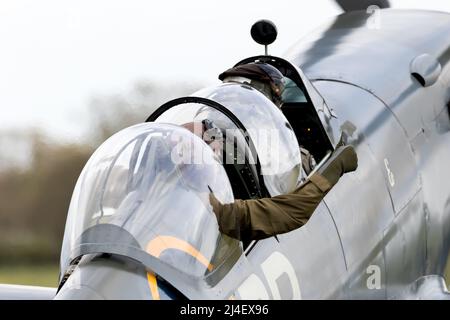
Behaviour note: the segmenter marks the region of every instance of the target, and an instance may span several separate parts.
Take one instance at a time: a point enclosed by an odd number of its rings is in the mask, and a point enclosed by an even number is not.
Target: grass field
[[[41,286],[56,287],[57,285],[59,273],[59,267],[55,265],[38,265],[36,266],[24,265],[22,266],[0,266],[0,284],[9,284],[32,285]]]

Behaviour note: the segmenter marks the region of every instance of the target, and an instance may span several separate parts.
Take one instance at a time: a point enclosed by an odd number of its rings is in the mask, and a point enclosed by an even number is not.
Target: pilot
[[[220,231],[233,238],[245,241],[259,240],[289,232],[301,227],[306,224],[317,207],[326,195],[339,180],[343,174],[357,170],[358,160],[354,147],[341,145],[336,149],[328,160],[314,173],[309,176],[303,183],[290,193],[269,198],[254,199],[246,200],[236,199],[234,203],[228,204],[223,204],[210,192],[209,201],[217,218]],[[276,106],[281,107],[281,95],[284,88],[283,76],[275,67],[262,63],[251,63],[230,69],[221,74],[218,78],[225,82],[236,82],[250,85],[268,97]],[[312,172],[315,165],[315,161],[306,149],[302,149],[302,167],[308,175]],[[194,129],[194,124],[187,124],[183,126],[192,131],[196,131],[198,136],[199,131]],[[212,146],[209,138],[207,143],[215,150],[217,145]],[[208,126],[201,126],[205,131]]]

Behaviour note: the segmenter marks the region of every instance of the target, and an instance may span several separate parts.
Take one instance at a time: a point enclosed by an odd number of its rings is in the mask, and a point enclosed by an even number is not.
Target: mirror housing
[[[410,65],[410,71],[412,76],[418,80],[423,87],[427,87],[431,86],[437,82],[442,71],[442,67],[438,60],[434,57],[428,54],[423,54],[418,56],[413,59]]]
[[[274,23],[269,20],[258,20],[251,28],[251,35],[254,41],[260,44],[265,46],[265,55],[268,55],[267,46],[271,44],[276,40],[277,36],[277,29]]]

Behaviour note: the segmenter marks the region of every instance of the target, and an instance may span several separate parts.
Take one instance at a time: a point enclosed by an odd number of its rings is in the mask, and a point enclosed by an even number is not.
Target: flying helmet
[[[283,74],[276,68],[269,64],[260,62],[255,62],[234,67],[227,70],[219,75],[219,79],[225,82],[236,82],[246,84],[248,84],[261,92],[279,107],[281,104],[281,97],[285,87],[285,82]]]

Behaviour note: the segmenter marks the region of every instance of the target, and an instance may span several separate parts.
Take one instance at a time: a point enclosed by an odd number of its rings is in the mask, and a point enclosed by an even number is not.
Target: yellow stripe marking
[[[201,254],[198,250],[191,245],[185,241],[172,236],[159,236],[151,240],[147,245],[146,252],[157,258],[166,250],[171,249],[176,249],[184,252],[190,255],[198,260],[202,264],[210,271],[212,271],[214,267],[205,256]],[[160,300],[160,297],[158,289],[156,276],[151,272],[147,272],[147,277],[153,299],[156,300]]]

